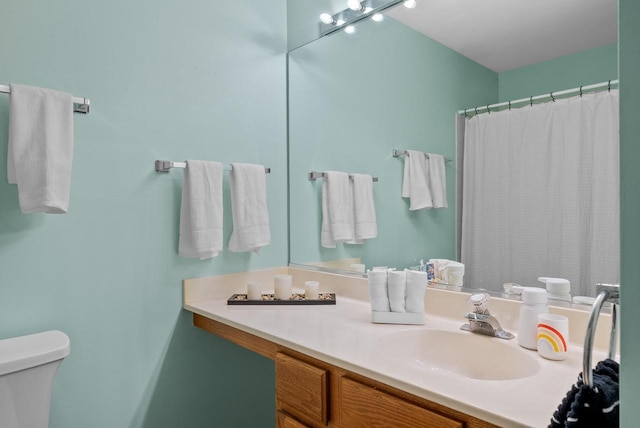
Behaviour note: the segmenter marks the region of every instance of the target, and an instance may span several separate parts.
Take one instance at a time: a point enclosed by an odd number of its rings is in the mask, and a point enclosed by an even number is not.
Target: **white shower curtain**
[[[462,211],[460,238],[461,261],[465,264],[465,286],[502,292],[504,282],[515,282],[527,286],[543,286],[536,281],[539,276],[559,277],[571,280],[572,295],[595,295],[595,284],[601,282],[619,283],[619,139],[618,90],[611,90],[515,109],[473,116],[465,121],[463,160]]]

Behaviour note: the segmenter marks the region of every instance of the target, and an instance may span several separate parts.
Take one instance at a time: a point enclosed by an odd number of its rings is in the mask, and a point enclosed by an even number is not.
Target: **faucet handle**
[[[474,306],[473,312],[478,313],[484,313],[487,309],[489,299],[489,295],[485,293],[475,293],[470,296],[467,301]]]

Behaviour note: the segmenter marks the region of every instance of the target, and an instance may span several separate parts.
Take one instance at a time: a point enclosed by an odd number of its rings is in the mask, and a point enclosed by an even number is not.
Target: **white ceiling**
[[[611,44],[617,42],[617,0],[417,0],[417,8],[410,9],[400,6],[385,13],[395,19],[488,68],[496,72],[500,72]]]

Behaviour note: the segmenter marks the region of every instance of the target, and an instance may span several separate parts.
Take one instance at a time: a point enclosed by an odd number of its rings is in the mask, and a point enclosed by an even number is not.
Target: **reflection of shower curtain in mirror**
[[[526,286],[543,286],[536,281],[539,276],[561,277],[571,280],[572,295],[595,295],[595,283],[619,283],[619,139],[618,90],[611,90],[505,111],[477,115],[466,120],[464,132],[462,210],[460,241],[461,261],[466,265],[464,283],[469,287],[500,291],[504,282],[516,282]]]

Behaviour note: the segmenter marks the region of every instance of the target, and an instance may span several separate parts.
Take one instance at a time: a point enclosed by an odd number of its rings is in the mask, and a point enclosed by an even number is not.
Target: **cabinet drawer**
[[[364,427],[364,428],[381,427],[408,428],[463,428],[463,423],[418,406],[405,400],[360,383],[343,376],[340,380],[341,410],[341,426],[353,428]]]
[[[275,362],[276,378],[276,404],[278,409],[284,411],[309,424],[321,424],[326,425],[328,416],[327,405],[327,389],[328,375],[327,371],[281,353],[277,353]]]
[[[281,411],[277,411],[276,417],[277,421],[276,424],[276,428],[309,428],[308,426],[300,422],[294,418],[286,414]]]

